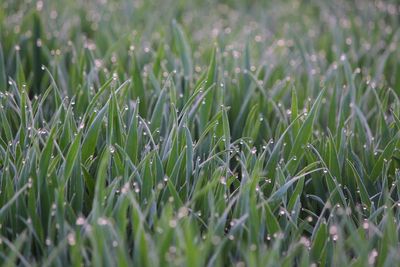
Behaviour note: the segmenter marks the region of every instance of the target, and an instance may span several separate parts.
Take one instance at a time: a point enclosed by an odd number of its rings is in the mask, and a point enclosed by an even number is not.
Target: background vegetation
[[[0,262],[4,266],[358,266],[398,266],[400,261],[399,233],[400,205],[400,100],[400,7],[398,1],[341,0],[333,1],[181,1],[80,0],[28,1],[2,0],[0,6]]]

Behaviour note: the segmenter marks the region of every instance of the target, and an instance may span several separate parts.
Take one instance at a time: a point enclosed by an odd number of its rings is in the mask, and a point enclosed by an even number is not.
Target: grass
[[[215,1],[5,1],[0,2],[0,261],[3,266],[344,266],[398,266],[400,259],[399,233],[400,207],[400,44],[400,7],[397,1]]]

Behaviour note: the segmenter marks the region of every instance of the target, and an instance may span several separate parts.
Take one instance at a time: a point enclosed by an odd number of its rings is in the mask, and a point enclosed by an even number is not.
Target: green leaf
[[[141,69],[138,61],[136,55],[134,55],[133,60],[133,67],[132,80],[133,82],[131,86],[132,88],[132,94],[133,98],[139,99],[139,109],[138,113],[143,117],[145,117],[147,113],[146,97],[145,90],[142,77],[141,74]]]
[[[277,219],[274,215],[269,206],[267,203],[264,203],[265,214],[266,218],[266,224],[267,226],[268,234],[272,236],[272,235],[281,231],[281,229]]]
[[[193,68],[192,64],[193,65],[191,57],[191,52],[190,47],[188,43],[187,38],[184,33],[180,25],[174,20],[172,22],[172,27],[173,35],[176,46],[177,51],[180,53],[181,60],[183,65],[184,77],[187,80],[191,80],[192,76]]]
[[[64,181],[65,181],[71,176],[73,168],[76,163],[77,158],[78,160],[78,155],[80,147],[81,132],[79,132],[75,137],[74,141],[73,142],[70,146],[65,160],[64,169],[64,175],[63,173]]]
[[[312,135],[313,127],[315,119],[318,114],[318,112],[321,102],[323,96],[325,92],[325,89],[322,89],[311,109],[299,131],[298,135],[296,137],[291,150],[289,154],[289,162],[287,168],[290,173],[294,172],[299,164],[300,159],[304,152],[304,148]]]
[[[7,85],[6,68],[4,59],[4,55],[2,45],[0,41],[0,92],[2,92],[6,91]]]
[[[371,173],[369,177],[372,181],[376,181],[382,171],[384,163],[392,158],[393,153],[395,150],[397,146],[398,142],[398,138],[396,137],[390,141],[386,146],[383,152],[375,163]]]
[[[206,94],[206,95],[203,100],[202,104],[200,108],[200,131],[204,130],[204,128],[208,121],[212,110],[215,93],[215,89]],[[208,69],[204,86],[205,89],[211,88],[216,82],[217,71],[216,62],[216,49],[214,49],[212,53],[211,58]]]
[[[83,141],[81,150],[82,156],[82,161],[85,162],[94,152],[97,145],[98,138],[100,133],[101,125],[102,125],[104,116],[107,110],[108,105],[106,105],[99,111],[88,128],[88,130],[84,137],[84,141]]]

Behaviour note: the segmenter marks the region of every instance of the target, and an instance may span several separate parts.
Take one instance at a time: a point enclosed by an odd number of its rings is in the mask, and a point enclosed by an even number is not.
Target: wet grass
[[[400,176],[400,100],[400,35],[399,4],[395,1],[288,1],[265,3],[261,1],[47,1],[5,1],[0,2],[0,261],[3,266],[368,266],[397,266],[399,262]]]

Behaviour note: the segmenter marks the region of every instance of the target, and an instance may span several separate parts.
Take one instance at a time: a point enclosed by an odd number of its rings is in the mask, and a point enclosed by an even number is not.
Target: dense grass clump
[[[142,1],[2,0],[0,7],[0,264],[6,266],[352,266],[399,266],[400,174],[400,6],[398,1],[296,1],[199,1]]]

